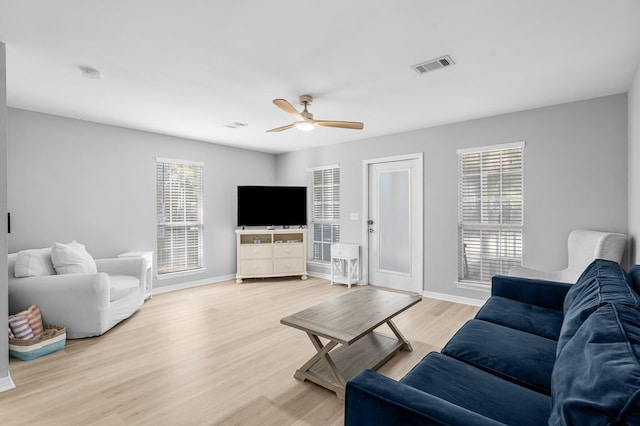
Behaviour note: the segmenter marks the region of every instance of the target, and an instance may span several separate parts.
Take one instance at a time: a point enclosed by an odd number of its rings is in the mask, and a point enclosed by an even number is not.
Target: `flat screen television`
[[[296,226],[307,225],[307,210],[306,187],[292,186],[238,186],[237,197],[237,226]]]

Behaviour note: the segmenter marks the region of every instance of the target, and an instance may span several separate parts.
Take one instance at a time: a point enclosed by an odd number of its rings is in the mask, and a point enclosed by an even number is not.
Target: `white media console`
[[[279,229],[275,230],[257,229],[236,229],[237,245],[237,266],[236,283],[242,283],[243,278],[257,278],[291,276],[300,275],[303,280],[307,280],[307,270],[306,266],[307,252],[306,229]]]

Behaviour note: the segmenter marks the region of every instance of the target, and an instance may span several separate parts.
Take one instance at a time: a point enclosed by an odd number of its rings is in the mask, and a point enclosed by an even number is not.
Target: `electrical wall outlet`
[[[355,221],[359,220],[359,214],[357,213],[351,213],[350,216],[350,220]]]

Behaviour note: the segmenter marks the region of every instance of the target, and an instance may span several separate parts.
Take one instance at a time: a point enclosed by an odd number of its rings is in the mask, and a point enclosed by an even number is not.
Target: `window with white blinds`
[[[202,268],[203,262],[203,163],[157,158],[157,270],[159,275]]]
[[[311,191],[311,235],[310,242],[311,246],[310,255],[310,260],[321,262],[330,262],[330,249],[331,245],[340,242],[340,170],[338,165],[309,169],[309,175]]]
[[[509,268],[522,265],[523,241],[523,156],[524,142],[482,148],[458,150],[458,222],[459,242],[458,281],[463,282],[489,283],[493,274],[507,274]]]

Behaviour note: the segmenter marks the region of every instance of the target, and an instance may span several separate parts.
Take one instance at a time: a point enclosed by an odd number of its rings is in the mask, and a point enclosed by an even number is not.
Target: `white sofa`
[[[8,288],[9,312],[13,314],[26,309],[33,304],[39,305],[44,323],[65,326],[68,338],[75,339],[101,335],[123,320],[129,317],[142,306],[144,299],[144,277],[146,270],[145,260],[141,258],[129,258],[95,259],[98,273],[32,276],[21,278],[14,277],[14,268],[17,252],[8,255]]]

